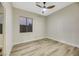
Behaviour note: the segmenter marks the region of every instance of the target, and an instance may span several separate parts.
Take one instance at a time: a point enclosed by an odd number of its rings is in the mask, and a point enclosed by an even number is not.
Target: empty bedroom
[[[5,16],[6,23],[5,24],[6,27],[5,32],[7,32],[3,34],[6,34],[5,38],[4,51],[5,49],[4,53],[6,53],[3,55],[14,56],[79,56],[79,3],[77,2],[6,2],[2,3],[5,9],[4,11],[6,11]]]

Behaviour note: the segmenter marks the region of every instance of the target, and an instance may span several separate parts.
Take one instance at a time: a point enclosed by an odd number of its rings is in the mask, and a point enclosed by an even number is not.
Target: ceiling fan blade
[[[54,5],[50,6],[48,6],[47,9],[50,9],[56,6]]]
[[[41,8],[43,7],[37,4],[35,5],[37,6]]]

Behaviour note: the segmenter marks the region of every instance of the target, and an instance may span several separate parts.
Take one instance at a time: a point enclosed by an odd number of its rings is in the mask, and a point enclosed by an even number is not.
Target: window
[[[2,29],[3,31],[3,14],[0,14],[0,34],[4,33],[3,32]]]
[[[20,19],[20,31],[21,33],[28,32],[32,32],[32,30],[33,22],[31,18],[21,16]]]

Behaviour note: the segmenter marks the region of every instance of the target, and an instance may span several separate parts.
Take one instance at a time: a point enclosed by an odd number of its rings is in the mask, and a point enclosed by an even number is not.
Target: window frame
[[[20,33],[28,33],[28,32],[33,32],[33,18],[22,16],[19,17],[19,26],[20,28],[19,28],[19,31]],[[26,18],[26,24],[27,24],[27,21],[29,19],[31,20],[31,23],[32,23],[31,25],[32,27],[31,27],[31,31],[27,31],[27,30],[26,31],[21,31],[20,17],[22,17],[22,18]],[[25,25],[26,26],[26,25]],[[27,27],[26,27],[27,28]]]

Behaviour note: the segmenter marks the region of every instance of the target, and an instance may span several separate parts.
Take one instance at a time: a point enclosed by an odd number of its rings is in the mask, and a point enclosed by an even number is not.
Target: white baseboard
[[[14,45],[13,46],[18,44],[25,43],[38,40],[46,38],[44,37],[37,37],[39,38],[30,39],[32,40],[27,40],[22,42],[14,43]]]
[[[62,41],[64,40],[55,39],[54,37],[46,36],[46,38],[54,40],[62,43],[66,44],[79,48],[79,45],[71,43],[72,42]]]
[[[72,46],[77,47],[79,48],[79,45],[71,43],[71,42],[64,41],[62,40],[56,39],[53,37],[49,36],[45,36],[45,37],[34,38],[34,39],[21,42],[16,43],[13,45],[24,43],[33,41],[42,39],[46,38],[54,40],[62,43],[67,44]]]

